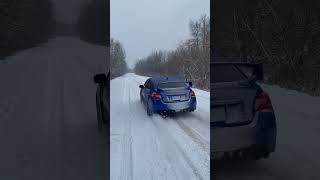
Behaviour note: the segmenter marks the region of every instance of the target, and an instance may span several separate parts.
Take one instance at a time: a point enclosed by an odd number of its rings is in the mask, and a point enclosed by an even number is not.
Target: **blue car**
[[[256,82],[263,79],[263,68],[262,64],[254,64],[237,62],[212,62],[210,68],[211,72],[211,85],[210,89],[211,109],[211,135],[211,159],[220,159],[225,157],[229,158],[254,159],[268,158],[271,153],[275,151],[277,133],[276,118],[270,97],[264,89]]]
[[[191,112],[196,110],[196,97],[194,91],[191,89],[192,85],[191,81],[187,82],[175,77],[154,77],[147,79],[144,85],[140,85],[140,98],[141,102],[146,106],[147,113],[150,117],[153,113],[166,114],[171,114],[177,112],[184,111]]]

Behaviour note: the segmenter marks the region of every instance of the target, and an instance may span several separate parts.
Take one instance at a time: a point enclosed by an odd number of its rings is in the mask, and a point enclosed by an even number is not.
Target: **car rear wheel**
[[[151,108],[152,105],[150,101],[149,101],[147,105],[147,114],[148,116],[152,116],[153,114],[153,112]]]
[[[255,160],[266,159],[270,157],[270,152],[265,152],[263,153],[257,153],[255,157]]]
[[[153,114],[149,107],[147,107],[147,114],[148,116],[152,116]]]
[[[143,100],[141,92],[140,93],[140,102],[143,103]]]
[[[102,131],[103,123],[103,115],[102,108],[102,104],[100,100],[100,95],[99,97],[98,92],[97,90],[96,97],[96,105],[97,113],[98,129],[100,131]]]

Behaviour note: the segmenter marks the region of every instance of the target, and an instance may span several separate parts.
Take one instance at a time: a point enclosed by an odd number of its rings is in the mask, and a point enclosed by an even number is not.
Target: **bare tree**
[[[310,1],[294,0],[290,1],[286,0],[269,0],[255,1],[243,0],[232,3],[228,0],[214,4],[219,14],[215,15],[214,30],[213,47],[217,48],[230,57],[238,57],[241,61],[256,62],[263,62],[267,68],[266,74],[270,80],[269,82],[275,83],[293,88],[300,89],[305,88],[314,89],[316,83],[312,83],[316,77],[316,69],[312,68],[313,64],[320,64],[320,55],[319,50],[320,46],[320,19],[319,12],[320,4],[316,1]]]
[[[204,89],[209,89],[210,75],[209,60],[210,62],[210,20],[208,16],[204,15],[195,21],[190,21],[189,25],[190,33],[191,37],[178,45],[176,49],[168,52],[162,51],[157,51],[152,53],[147,57],[142,59],[136,64],[135,68],[135,72],[139,74],[151,76],[154,75],[173,75],[181,77],[187,79],[192,80],[197,87]]]

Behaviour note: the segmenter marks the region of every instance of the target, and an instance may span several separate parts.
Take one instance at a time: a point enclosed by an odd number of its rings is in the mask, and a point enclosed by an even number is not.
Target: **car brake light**
[[[189,94],[191,96],[195,96],[195,93],[192,89]]]
[[[161,95],[159,93],[155,92],[153,92],[151,96],[153,100],[160,100],[161,99]]]
[[[272,109],[272,104],[268,94],[265,92],[263,92],[261,93],[255,97],[255,110],[257,111],[267,109]]]

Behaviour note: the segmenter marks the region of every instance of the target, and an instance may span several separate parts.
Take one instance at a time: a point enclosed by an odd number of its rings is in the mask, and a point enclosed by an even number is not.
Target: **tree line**
[[[126,61],[126,54],[122,44],[119,41],[112,38],[111,37],[110,44],[110,73],[111,79],[113,79],[120,76],[124,74],[128,71],[128,68],[125,59]]]
[[[246,0],[236,1],[226,0],[224,1],[215,1],[213,12],[213,34],[212,45],[213,49],[218,50],[225,57],[234,57],[244,62],[262,62],[265,66],[266,82],[280,85],[286,87],[308,92],[312,94],[320,94],[320,82],[320,2],[313,0],[306,1],[298,0],[259,0],[254,1]]]
[[[210,18],[206,15],[202,15],[200,18],[194,21],[192,19],[189,23],[190,37],[179,44],[174,50],[168,51],[159,50],[151,53],[146,57],[139,60],[136,64],[134,68],[135,73],[142,75],[150,76],[159,75],[171,75],[186,79],[193,81],[194,85],[199,88],[208,90],[210,85],[210,65],[209,67],[210,59]]]
[[[76,26],[76,28],[78,32],[78,36],[79,36],[81,40],[91,43],[104,46],[109,46],[110,41],[109,40],[109,28],[107,23],[108,21],[107,16],[108,18],[107,1],[105,0],[89,0],[91,1],[87,1],[83,4]]]
[[[14,52],[20,50],[28,48],[35,46],[40,43],[45,42],[52,34],[52,30],[54,25],[53,6],[50,0],[26,0],[22,1],[6,0],[1,0],[0,5],[0,58],[9,55]]]
[[[76,23],[74,24],[65,24],[61,22],[57,22],[54,13],[54,7],[51,0],[24,0],[20,1],[12,0],[1,0],[0,5],[0,58],[10,55],[14,52],[33,47],[41,43],[46,42],[49,38],[58,35],[65,34],[78,37],[82,40],[91,43],[99,45],[110,46],[108,26],[107,1],[103,0],[95,0],[85,1],[79,13],[80,15]]]

